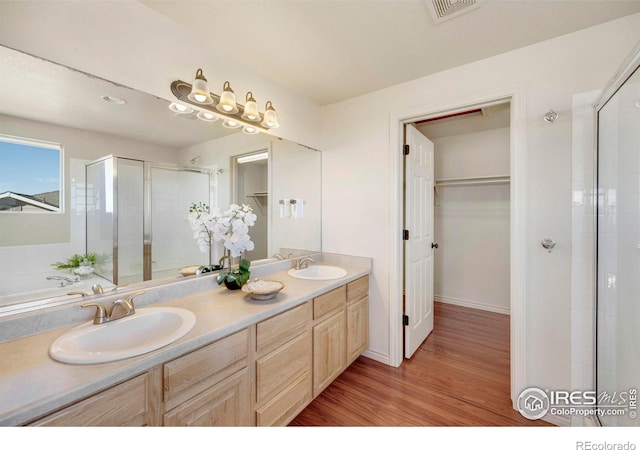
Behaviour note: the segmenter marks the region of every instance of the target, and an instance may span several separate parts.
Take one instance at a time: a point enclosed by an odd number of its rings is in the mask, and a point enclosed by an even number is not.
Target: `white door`
[[[405,144],[409,144],[409,154],[405,156],[405,228],[408,232],[408,238],[404,242],[404,246],[405,338],[404,356],[409,359],[433,329],[433,282],[434,264],[433,260],[434,198],[434,145],[412,125],[406,125]]]

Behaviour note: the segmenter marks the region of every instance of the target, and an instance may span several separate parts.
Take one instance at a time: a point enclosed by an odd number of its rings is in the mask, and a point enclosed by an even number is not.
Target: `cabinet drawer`
[[[200,394],[185,402],[168,413],[164,417],[164,426],[250,426],[250,379],[248,368],[244,368],[239,372],[229,377],[223,381],[207,389]]]
[[[314,306],[313,315],[314,321],[344,306],[346,299],[346,286],[342,286],[338,288],[314,298],[313,304]]]
[[[308,371],[311,366],[311,333],[307,331],[292,340],[275,351],[256,361],[256,403],[260,404],[271,399],[278,392],[282,390],[304,371]]]
[[[310,301],[261,322],[257,324],[256,331],[256,350],[259,355],[263,355],[277,348],[291,340],[294,337],[307,329],[310,322],[310,314],[311,310]]]
[[[34,426],[134,426],[157,425],[153,421],[151,396],[154,388],[150,385],[155,379],[148,372],[106,390],[35,422],[29,425]],[[159,385],[159,373],[157,380]],[[155,392],[159,392],[159,388]]]
[[[256,415],[256,425],[261,426],[282,426],[286,425],[307,405],[310,400],[310,387],[311,379],[309,371],[305,373],[291,383],[289,387],[278,394],[273,400],[257,410]]]
[[[369,287],[369,277],[368,275],[353,281],[347,284],[347,301],[351,301],[356,300],[368,295]]]
[[[168,403],[166,409],[170,409],[194,395],[202,391],[248,365],[249,331],[245,329],[172,361],[164,365],[164,401]]]

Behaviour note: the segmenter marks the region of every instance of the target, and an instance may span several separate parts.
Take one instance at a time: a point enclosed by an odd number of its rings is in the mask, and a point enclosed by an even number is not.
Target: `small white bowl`
[[[273,298],[284,288],[284,284],[278,281],[262,280],[256,280],[245,283],[242,288],[242,291],[249,295],[252,299],[259,300],[269,300]]]

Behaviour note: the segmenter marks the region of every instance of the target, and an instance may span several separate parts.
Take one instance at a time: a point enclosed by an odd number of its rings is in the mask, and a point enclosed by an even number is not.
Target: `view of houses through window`
[[[0,212],[62,212],[62,146],[59,144],[9,136],[0,135]]]

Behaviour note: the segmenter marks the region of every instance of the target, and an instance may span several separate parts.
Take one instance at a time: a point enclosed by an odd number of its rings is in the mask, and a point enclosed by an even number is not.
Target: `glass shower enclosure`
[[[142,281],[178,276],[180,267],[208,264],[209,256],[199,251],[187,218],[190,204],[203,202],[211,205],[212,194],[212,172],[206,169],[164,164],[121,157],[111,155],[86,164],[86,229],[87,233],[86,252],[96,254],[96,273],[116,285],[129,284]]]
[[[605,426],[640,426],[638,416],[637,391],[640,387],[640,68],[640,44],[623,66],[596,106],[597,118],[597,200],[596,349],[596,383],[599,423]]]

